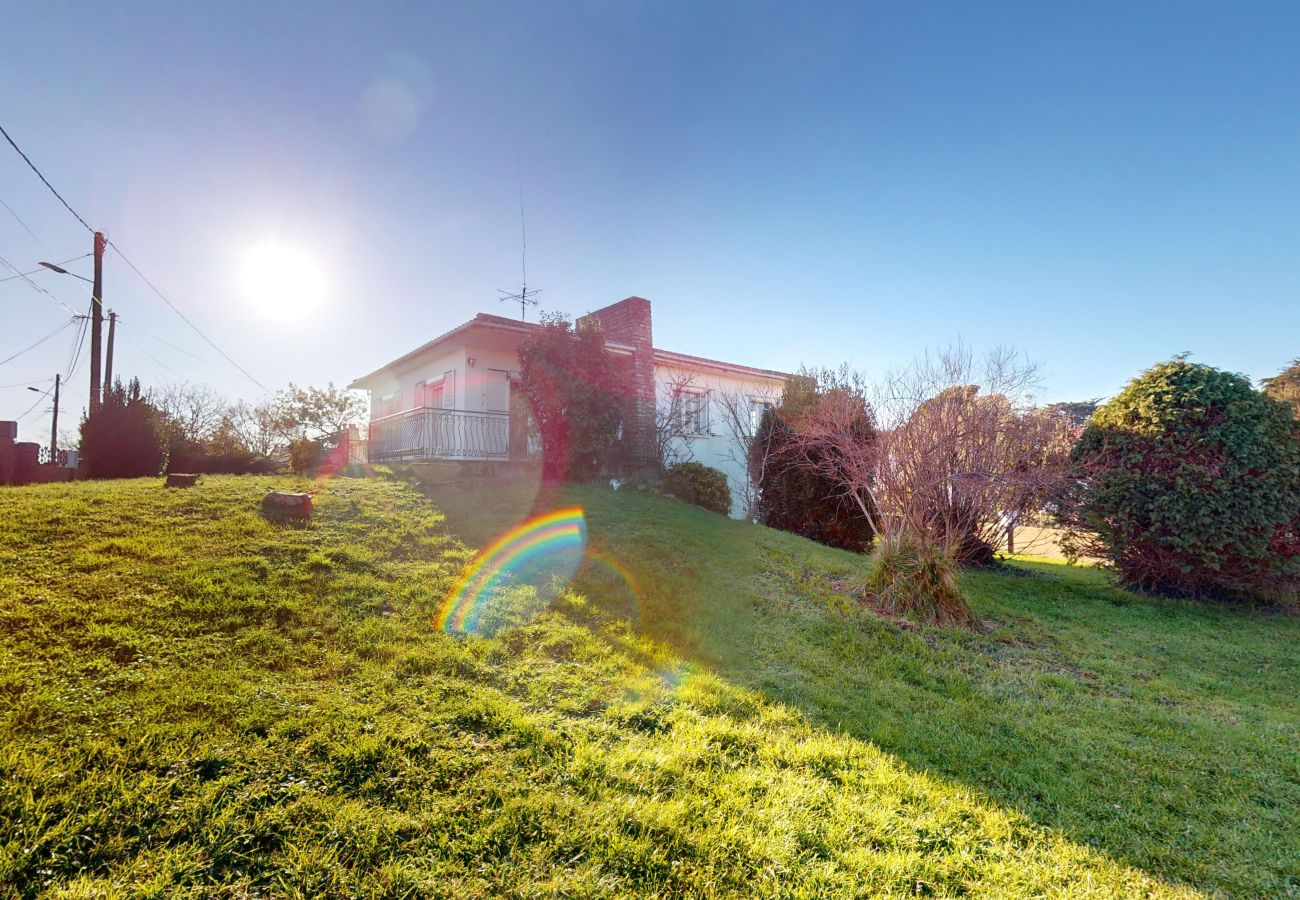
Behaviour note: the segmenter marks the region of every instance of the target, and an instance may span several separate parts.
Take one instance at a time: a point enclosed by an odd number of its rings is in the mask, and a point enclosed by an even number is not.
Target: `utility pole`
[[[108,314],[109,325],[105,358],[103,389],[103,394],[106,398],[112,390],[114,352],[115,325],[117,316],[111,309]]]
[[[60,385],[61,375],[56,372],[53,397],[53,413],[51,429],[50,450],[50,463],[53,467],[58,465],[58,423],[60,396]]]
[[[88,417],[92,417],[100,405],[102,396],[101,381],[101,349],[103,314],[102,297],[102,275],[105,240],[103,233],[95,231],[94,236],[91,324],[90,377],[90,389]]]

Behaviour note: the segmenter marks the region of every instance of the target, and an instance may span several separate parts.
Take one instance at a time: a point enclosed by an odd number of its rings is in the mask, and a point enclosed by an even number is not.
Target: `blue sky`
[[[659,346],[780,369],[847,361],[873,374],[959,337],[978,349],[1009,342],[1044,364],[1046,400],[1108,396],[1143,368],[1174,353],[1260,378],[1300,353],[1300,7],[1293,3],[565,4],[210,5],[110,3],[11,5],[0,75],[0,121],[90,223],[105,230],[201,329],[266,386],[350,380],[481,310],[511,315],[495,298],[520,280],[519,173],[528,213],[528,276],[547,309],[579,314],[634,293],[652,299]],[[262,392],[201,341],[110,252],[104,301],[123,316],[116,371],[153,383],[207,381],[229,396],[256,399]],[[0,144],[0,195],[33,234],[0,207],[0,254],[23,269],[89,251],[90,238],[7,146]],[[239,276],[250,247],[269,240],[313,257],[328,287],[313,307],[275,310],[251,297]],[[18,280],[0,282],[0,359],[56,328],[67,314]],[[71,330],[0,368],[0,386],[47,378],[67,365]],[[87,302],[79,282],[49,273],[33,277],[76,308]],[[0,388],[0,419],[18,416],[37,397],[21,387]],[[63,407],[70,424],[85,401],[84,365]],[[21,424],[30,438],[49,427],[39,408]]]

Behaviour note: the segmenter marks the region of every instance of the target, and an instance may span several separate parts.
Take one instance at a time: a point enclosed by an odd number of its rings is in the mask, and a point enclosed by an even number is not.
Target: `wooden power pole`
[[[102,398],[101,375],[101,349],[103,316],[102,295],[102,275],[105,240],[103,233],[98,231],[94,233],[93,256],[93,277],[91,319],[90,378],[89,415],[93,415],[98,408]]]
[[[50,463],[53,467],[58,465],[58,423],[60,396],[60,387],[61,375],[56,372],[53,396],[53,411],[50,446]]]
[[[105,358],[103,388],[103,394],[106,398],[112,390],[113,374],[114,349],[116,313],[110,310],[108,314],[109,323]]]

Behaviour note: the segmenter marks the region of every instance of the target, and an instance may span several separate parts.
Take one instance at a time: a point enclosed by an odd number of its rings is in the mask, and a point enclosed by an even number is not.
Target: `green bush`
[[[686,502],[723,515],[729,515],[732,504],[731,494],[726,475],[719,470],[696,462],[684,462],[666,468],[662,490]]]
[[[789,418],[798,407],[787,398],[780,410],[766,410],[750,447],[750,470],[755,479],[758,497],[755,506],[756,517],[763,525],[796,534],[825,545],[863,553],[870,548],[873,538],[870,522],[836,482],[825,473],[799,461],[789,447],[794,435]],[[862,441],[872,441],[874,430],[864,404],[863,414],[857,425]]]
[[[87,473],[91,478],[117,478],[156,475],[161,471],[165,460],[165,448],[158,410],[143,393],[138,379],[134,378],[125,386],[119,378],[112,385],[92,418],[83,418],[80,428],[80,450],[86,463]]]
[[[292,472],[296,474],[307,474],[317,471],[321,466],[325,457],[325,449],[321,441],[312,439],[302,438],[291,441],[288,446],[290,457],[290,464]]]
[[[1300,431],[1287,406],[1253,389],[1247,378],[1179,359],[1155,366],[1130,382],[1120,394],[1096,411],[1071,452],[1077,477],[1063,510],[1069,530],[1066,551],[1111,559],[1123,584],[1141,589],[1193,596],[1248,597],[1277,600],[1294,589],[1300,577]]]

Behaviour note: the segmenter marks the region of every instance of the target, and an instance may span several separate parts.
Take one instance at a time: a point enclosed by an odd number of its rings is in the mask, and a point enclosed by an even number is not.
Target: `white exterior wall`
[[[487,411],[487,394],[486,387],[489,371],[496,370],[505,371],[517,377],[520,369],[518,355],[515,350],[477,350],[471,347],[465,351],[466,359],[473,357],[475,361],[474,367],[466,369],[465,381],[465,405],[461,408],[471,411]]]
[[[743,518],[746,514],[746,499],[750,494],[744,460],[747,450],[747,439],[742,447],[725,420],[721,400],[723,396],[739,397],[778,405],[783,387],[783,380],[705,369],[694,370],[655,364],[656,399],[661,415],[670,409],[675,386],[680,386],[687,391],[704,391],[707,410],[707,433],[679,439],[672,448],[681,461],[691,460],[722,471],[727,475],[732,496],[732,518]]]
[[[414,408],[419,405],[415,396],[415,386],[420,382],[432,383],[443,379],[445,372],[454,370],[456,379],[454,409],[465,409],[466,390],[465,379],[467,353],[465,347],[459,347],[428,359],[416,362],[412,367],[390,375],[387,380],[370,389],[371,419],[380,418],[383,414],[382,410],[384,399],[394,392],[400,392],[396,412],[403,412]]]
[[[420,405],[415,395],[415,387],[421,381],[432,384],[442,379],[446,371],[455,371],[456,379],[454,409],[475,412],[487,410],[486,386],[489,370],[505,371],[517,377],[519,371],[518,355],[514,350],[480,349],[463,345],[455,349],[421,362],[411,368],[394,374],[385,382],[370,390],[370,416],[372,420],[380,417],[384,398],[395,392],[401,392],[397,412],[405,412]],[[468,364],[471,358],[475,361],[472,367]]]

